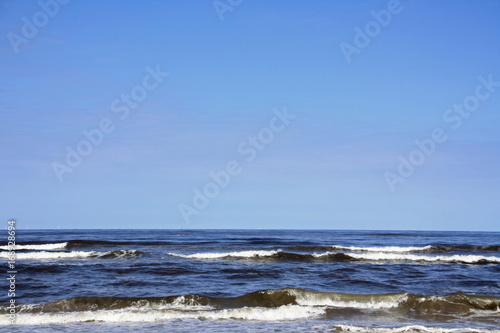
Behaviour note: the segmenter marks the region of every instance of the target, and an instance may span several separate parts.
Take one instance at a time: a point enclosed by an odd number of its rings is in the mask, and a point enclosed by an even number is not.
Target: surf
[[[188,254],[168,253],[169,256],[179,257],[184,259],[207,260],[223,259],[227,260],[236,259],[267,260],[298,261],[337,261],[341,262],[346,261],[392,262],[434,263],[481,264],[493,264],[500,263],[500,257],[492,256],[470,255],[451,255],[447,256],[441,255],[427,255],[400,253],[396,253],[385,251],[379,252],[371,251],[359,253],[355,252],[337,252],[311,253],[300,253],[286,252],[279,249],[277,250],[256,250],[225,252],[211,252]]]
[[[420,295],[404,292],[388,294],[355,294],[315,291],[296,288],[262,290],[234,297],[212,297],[203,295],[191,294],[160,297],[81,297],[66,299],[40,304],[24,304],[18,307],[17,324],[32,325],[59,323],[71,323],[88,321],[105,322],[143,322],[163,320],[195,319],[204,320],[260,320],[265,321],[310,319],[315,318],[325,318],[350,311],[354,314],[360,311],[379,311],[383,315],[388,311],[405,316],[422,316],[431,318],[436,315],[445,315],[459,318],[476,315],[496,317],[500,311],[500,297],[470,295],[459,293],[441,296],[429,295]],[[7,307],[0,307],[0,323],[6,325]]]

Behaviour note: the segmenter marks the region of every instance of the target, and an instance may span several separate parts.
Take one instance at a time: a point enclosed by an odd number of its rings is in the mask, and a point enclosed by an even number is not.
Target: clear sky
[[[499,230],[500,212],[500,1],[490,1],[304,1],[233,0],[207,1],[143,1],[57,0],[27,1],[0,1],[0,219],[17,218],[19,228],[265,228]]]

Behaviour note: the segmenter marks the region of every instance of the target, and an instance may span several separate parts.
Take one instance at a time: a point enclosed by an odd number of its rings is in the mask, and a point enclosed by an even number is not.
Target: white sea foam
[[[417,325],[397,327],[365,327],[349,325],[336,325],[334,327],[344,332],[361,332],[390,333],[412,333],[416,332],[429,333],[454,333],[493,332],[500,332],[499,330],[478,329],[472,328],[459,328],[454,329],[437,327],[432,327]]]
[[[25,245],[18,245],[16,244],[14,248],[16,250],[51,250],[64,248],[68,245],[67,241],[62,243],[41,244],[35,244],[29,245],[31,244]],[[2,250],[10,250],[10,247],[7,245],[3,246],[0,246],[1,251]]]
[[[172,253],[168,253],[169,255],[179,257],[191,259],[215,259],[229,257],[247,258],[258,257],[266,257],[274,255],[282,251],[277,249],[277,251],[273,250],[268,251],[264,250],[259,251],[243,251],[220,253],[197,253],[188,255]]]
[[[398,253],[402,252],[425,251],[430,249],[434,246],[429,245],[421,247],[408,246],[408,247],[389,246],[377,247],[359,247],[351,246],[347,247],[347,246],[334,245],[331,247],[335,249],[355,251],[370,252],[394,252]]]
[[[131,308],[116,310],[107,310],[76,312],[43,313],[17,314],[16,325],[32,325],[55,324],[85,322],[89,321],[104,322],[152,322],[164,320],[194,319],[205,320],[233,320],[266,321],[293,320],[313,318],[319,317],[325,314],[326,307],[317,307],[294,305],[287,305],[276,308],[248,307],[230,309],[201,311],[153,310],[150,308],[143,309],[137,308]],[[7,315],[0,315],[0,325],[6,325],[10,324]]]
[[[58,259],[81,258],[85,258],[98,256],[98,252],[92,251],[83,251],[61,252],[54,252],[40,251],[38,252],[16,253],[16,259]],[[7,258],[10,254],[7,252],[0,252],[0,258]]]
[[[190,299],[183,295],[177,297],[171,302],[151,302],[145,299],[140,300],[133,302],[131,306],[126,309],[129,310],[140,311],[163,310],[175,310],[192,311],[196,310],[200,311],[203,310],[207,311],[216,309],[212,306],[208,305],[202,305],[198,303],[195,299]],[[26,309],[30,309],[27,306]]]
[[[101,252],[91,251],[82,251],[60,252],[51,252],[43,251],[20,253],[15,254],[16,259],[24,260],[33,260],[56,259],[83,259],[87,258],[109,256],[111,255],[118,258],[121,257],[133,255],[138,252],[135,250],[122,250],[118,251]],[[10,258],[9,252],[0,252],[0,258]]]
[[[346,252],[345,254],[355,259],[374,261],[400,260],[411,261],[440,262],[454,262],[477,263],[481,261],[496,262],[500,262],[500,257],[490,256],[468,255],[435,256],[427,255],[422,255],[399,253],[381,251],[381,252],[370,251],[363,253]],[[261,250],[259,251],[248,251],[226,252],[221,253],[217,252],[211,253],[212,252],[202,253],[186,254],[168,253],[169,255],[189,259],[217,259],[229,257],[240,258],[247,258],[270,257],[283,251],[279,250]],[[334,254],[338,254],[343,252],[330,252],[328,251],[324,253],[316,253],[310,254],[314,257],[319,258]]]
[[[468,255],[435,256],[392,253],[380,252],[371,252],[369,253],[347,253],[348,256],[357,259],[375,261],[399,260],[410,261],[440,262],[453,262],[476,263],[483,261],[494,262],[500,262],[500,257],[490,256]],[[328,252],[320,254],[313,254],[313,256],[318,257],[328,256],[335,253]]]

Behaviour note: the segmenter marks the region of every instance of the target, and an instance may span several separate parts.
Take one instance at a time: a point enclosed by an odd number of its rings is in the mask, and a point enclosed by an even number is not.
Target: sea
[[[15,266],[7,266],[10,259],[6,231],[4,241],[0,243],[0,256],[4,270],[0,293],[0,332],[7,332],[264,332],[500,332],[500,232],[305,230],[59,230],[16,230]],[[14,314],[9,307],[13,299],[15,303]],[[13,286],[15,295],[8,295]]]

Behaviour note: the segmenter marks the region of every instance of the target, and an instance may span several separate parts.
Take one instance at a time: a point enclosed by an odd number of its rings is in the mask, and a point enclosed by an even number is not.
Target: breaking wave
[[[333,262],[338,261],[405,261],[425,263],[454,263],[477,264],[500,263],[500,257],[491,256],[469,255],[454,255],[446,256],[440,255],[436,256],[394,253],[390,252],[370,252],[362,253],[340,252],[330,252],[305,254],[286,252],[279,250],[263,250],[257,251],[217,252],[186,254],[169,253],[169,255],[188,259],[200,259],[204,260],[215,259],[229,259],[233,258],[238,259],[269,260],[309,261],[318,260]]]
[[[169,255],[183,258],[194,259],[216,259],[229,257],[242,258],[251,258],[268,257],[273,256],[281,252],[278,250],[273,250],[271,251],[262,250],[258,251],[244,251],[221,253],[197,253],[188,255],[172,253],[168,253]]]
[[[342,250],[369,252],[409,252],[428,251],[434,247],[430,245],[421,247],[408,246],[410,247],[387,246],[381,247],[363,247],[347,246],[333,245],[332,248]]]
[[[368,309],[370,311],[385,310],[429,316],[447,314],[457,316],[470,316],[477,312],[496,317],[500,311],[500,297],[484,296],[475,296],[458,293],[442,296],[430,296],[407,293],[379,294],[350,294],[312,291],[295,288],[284,288],[259,291],[236,297],[211,297],[200,295],[188,295],[142,298],[114,297],[81,297],[61,300],[43,304],[25,304],[18,307],[17,324],[33,325],[57,323],[69,323],[89,321],[104,322],[145,322],[163,320],[194,319],[207,320],[257,320],[261,321],[296,320],[311,318],[323,318],[350,310],[361,311]],[[8,309],[4,305],[0,310],[0,323],[6,325]],[[349,326],[352,332],[362,332],[354,326]]]
[[[465,251],[472,252],[483,252],[481,251],[495,252],[500,251],[500,245],[437,245],[415,246],[391,246],[369,247],[345,246],[338,245],[334,245],[330,247],[337,250],[344,250],[358,252],[388,252],[393,253],[416,252],[461,252]]]
[[[347,255],[357,260],[380,261],[402,261],[425,262],[435,262],[439,263],[446,262],[460,263],[475,264],[500,263],[500,257],[490,256],[468,255],[435,256],[423,255],[388,253],[382,253],[350,253]],[[329,252],[317,256],[329,255]]]
[[[62,243],[38,244],[32,244],[20,245],[16,244],[14,249],[17,250],[49,250],[60,249],[64,248],[68,245],[67,241]],[[2,250],[10,250],[11,248],[10,246],[6,245],[4,246],[0,246],[1,251]]]

